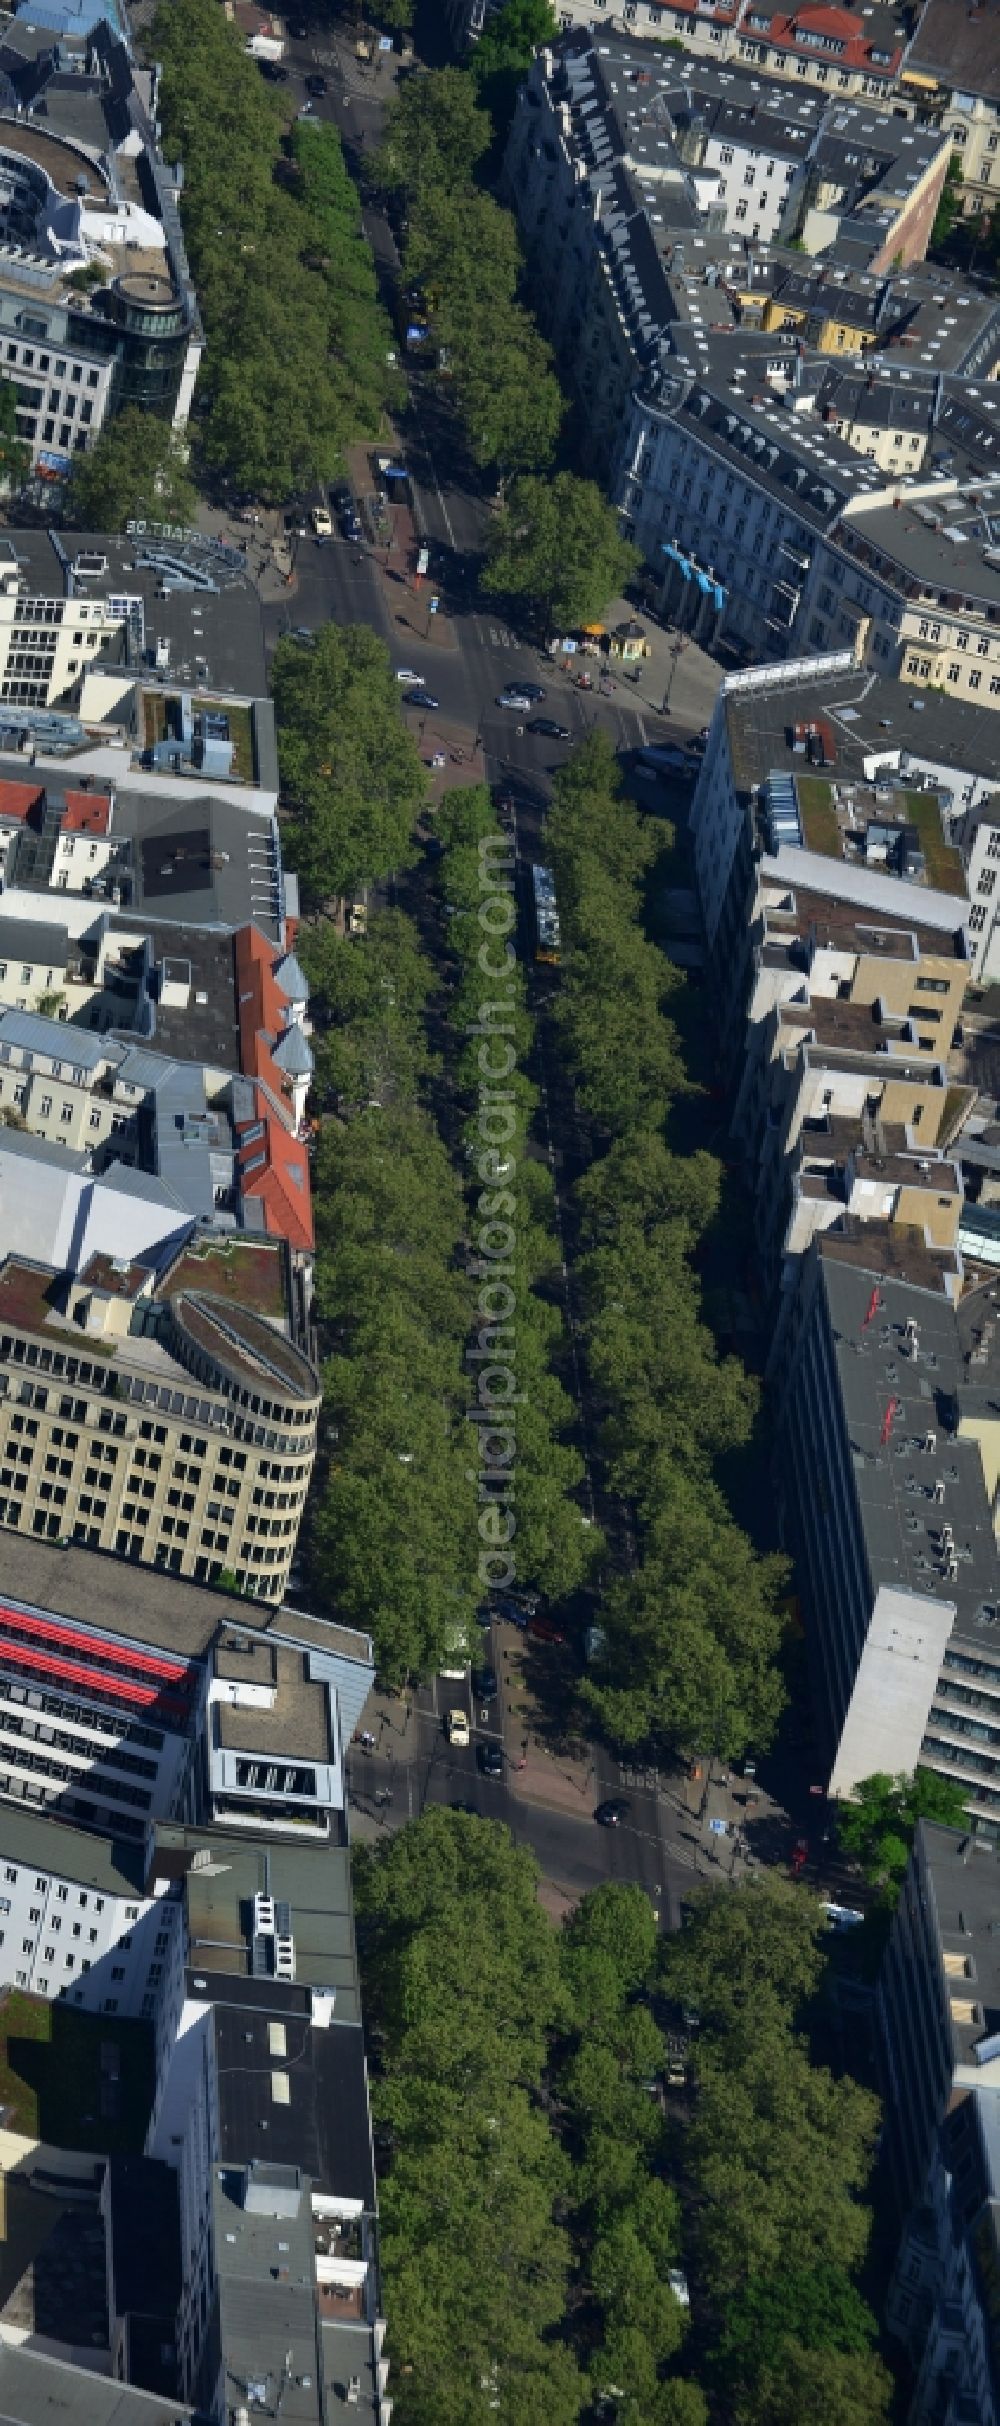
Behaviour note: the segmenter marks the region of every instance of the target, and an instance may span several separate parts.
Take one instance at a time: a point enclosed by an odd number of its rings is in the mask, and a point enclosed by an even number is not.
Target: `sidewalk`
[[[589,1816],[601,1796],[593,1753],[585,1749],[550,1749],[538,1731],[539,1712],[526,1672],[528,1649],[524,1636],[516,1628],[504,1626],[500,1631],[502,1644],[503,1731],[510,1792],[526,1801],[570,1813],[574,1817]]]
[[[616,697],[666,716],[677,725],[696,732],[709,722],[715,699],[723,678],[723,669],[692,640],[656,622],[647,610],[638,609],[624,597],[612,600],[601,619],[605,630],[612,634],[618,625],[637,620],[643,627],[650,653],[631,671],[606,655],[580,660],[580,670],[593,672],[596,690],[599,668],[612,675]]]
[[[347,450],[348,471],[369,533],[365,548],[379,581],[387,612],[401,631],[408,632],[424,646],[455,653],[460,645],[452,622],[442,605],[432,614],[429,601],[437,594],[432,576],[419,576],[415,570],[422,538],[409,505],[389,503],[375,487],[371,457],[376,450],[368,443],[357,443]],[[398,438],[391,431],[381,451],[399,453]]]

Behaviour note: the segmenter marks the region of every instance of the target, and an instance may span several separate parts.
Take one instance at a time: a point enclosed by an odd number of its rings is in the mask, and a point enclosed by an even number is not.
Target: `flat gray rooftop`
[[[856,1264],[838,1258],[836,1243],[822,1242],[820,1272],[831,1328],[873,1593],[883,1586],[913,1592],[956,1608],[954,1632],[983,1644],[981,1609],[995,1603],[1000,1581],[996,1544],[979,1449],[974,1440],[957,1438],[953,1428],[966,1367],[954,1308],[942,1292],[882,1273],[866,1256],[862,1231]],[[946,1575],[940,1537],[945,1523],[952,1527],[959,1575]],[[906,1323],[912,1318],[918,1325],[917,1354],[906,1352]],[[868,1322],[875,1278],[880,1292],[877,1310]],[[934,1501],[935,1485],[945,1484],[944,1503]],[[928,1433],[937,1436],[932,1454],[924,1446]],[[893,1410],[887,1439],[882,1439],[890,1406]]]
[[[164,554],[179,554],[175,545],[114,535],[70,532],[54,533],[10,527],[0,530],[0,561],[12,558],[21,566],[30,595],[63,598],[71,593],[89,599],[138,595],[143,600],[144,648],[154,651],[159,641],[168,644],[170,681],[190,683],[192,688],[217,687],[232,693],[263,697],[268,691],[260,604],[255,587],[246,575],[202,552],[192,551],[192,562],[203,563],[215,588],[171,591],[161,596],[162,578],[157,566],[139,560],[145,550],[162,546]],[[77,557],[89,553],[107,558],[107,571],[78,580],[70,593],[68,571]],[[114,662],[129,662],[121,652]]]
[[[724,692],[723,706],[737,790],[749,790],[765,782],[772,769],[802,773],[803,759],[794,755],[788,740],[791,727],[823,717],[831,726],[837,754],[835,763],[822,772],[832,780],[864,781],[866,762],[877,756],[899,755],[984,777],[995,776],[1000,737],[996,712],[928,690],[852,670],[747,685]]]
[[[195,2414],[182,2402],[139,2391],[83,2368],[74,2367],[28,2348],[0,2343],[0,2426],[183,2426]]]
[[[998,2030],[1000,2020],[1000,1853],[962,1831],[920,1821],[916,1848],[933,1901],[934,1914],[944,1953],[958,1952],[963,1958],[974,1957],[974,1990],[962,1979],[961,1990],[984,2009],[984,2022],[960,2023],[952,2016],[953,2052],[957,2061],[969,2061],[976,2041]]]
[[[306,1614],[268,1608],[264,1603],[240,1603],[224,1593],[212,1592],[185,1579],[75,1545],[66,1548],[6,1531],[2,1543],[3,1589],[18,1602],[170,1650],[187,1659],[203,1657],[220,1631],[286,1640],[365,1665],[370,1657],[370,1639],[349,1629]]]
[[[920,586],[921,595],[944,606],[966,600],[992,611],[990,620],[1000,620],[1000,563],[995,536],[1000,507],[1000,481],[979,482],[973,490],[947,489],[918,498],[904,495],[899,505],[867,502],[862,511],[847,516],[837,536],[854,557],[863,546],[876,551]]]

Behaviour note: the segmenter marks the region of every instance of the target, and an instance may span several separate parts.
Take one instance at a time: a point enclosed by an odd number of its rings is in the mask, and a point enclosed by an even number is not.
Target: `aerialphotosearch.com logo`
[[[516,1161],[509,1148],[517,1127],[514,1089],[516,996],[513,978],[516,956],[511,937],[516,921],[513,845],[503,834],[483,837],[479,846],[479,923],[484,932],[476,964],[486,983],[470,1035],[479,1037],[476,1175],[483,1185],[475,1207],[474,1253],[469,1268],[480,1284],[477,1301],[478,1338],[466,1353],[478,1370],[475,1397],[466,1413],[477,1431],[478,1463],[469,1476],[478,1485],[479,1582],[486,1588],[505,1588],[515,1580],[515,1497],[517,1410],[524,1394],[517,1392],[515,1319],[516,1311]]]

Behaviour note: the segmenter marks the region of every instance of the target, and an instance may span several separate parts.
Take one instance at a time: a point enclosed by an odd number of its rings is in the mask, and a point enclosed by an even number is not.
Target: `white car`
[[[455,1707],[446,1712],[445,1725],[447,1738],[450,1745],[458,1747],[468,1747],[471,1739],[468,1714],[463,1708]]]
[[[408,668],[397,668],[396,673],[396,680],[401,683],[414,685],[419,683],[420,677],[416,670]]]
[[[333,527],[332,518],[328,508],[324,505],[318,505],[311,508],[311,521],[313,532],[316,537],[328,537],[332,535]]]

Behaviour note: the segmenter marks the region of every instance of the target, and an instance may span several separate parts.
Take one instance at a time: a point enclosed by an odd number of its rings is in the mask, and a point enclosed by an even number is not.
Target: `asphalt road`
[[[569,727],[574,740],[582,738],[596,719],[605,724],[622,752],[660,735],[660,721],[638,707],[623,690],[604,699],[580,692],[513,632],[498,613],[477,596],[476,566],[490,522],[489,486],[467,459],[447,403],[432,379],[416,370],[410,374],[410,407],[400,426],[400,446],[412,478],[414,518],[419,536],[431,546],[433,579],[416,597],[408,585],[380,580],[368,544],[360,552],[338,534],[326,545],[309,536],[294,542],[295,591],[286,602],[265,607],[265,631],[270,646],[286,630],[314,628],[325,620],[364,621],[384,637],[398,666],[410,666],[439,703],[443,720],[464,725],[483,741],[491,781],[518,776],[544,797],[556,769],[571,746],[533,735],[526,729],[531,720],[496,708],[496,696],[519,676],[545,684],[548,696],[539,710]],[[338,124],[355,171],[377,140],[382,113],[392,88],[388,70],[380,78],[358,73],[346,44],[329,39],[288,44],[289,101],[304,97],[304,75],[320,70],[329,80],[329,94],[315,103],[315,114]],[[394,240],[382,211],[368,203],[363,218],[381,275],[390,281],[399,265]],[[443,647],[425,639],[431,591],[439,592],[455,645]],[[434,741],[434,719],[413,716],[422,744]]]

